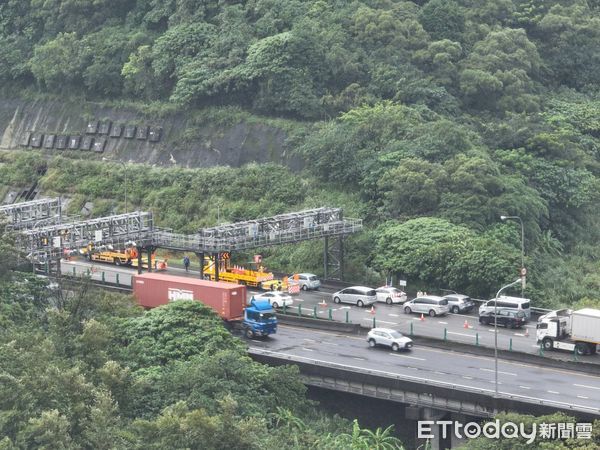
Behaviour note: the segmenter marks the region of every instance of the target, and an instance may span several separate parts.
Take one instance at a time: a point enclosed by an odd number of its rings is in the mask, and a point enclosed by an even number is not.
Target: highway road
[[[369,370],[376,373],[444,386],[452,385],[456,387],[475,388],[494,395],[494,358],[485,357],[418,346],[405,353],[395,353],[386,348],[369,348],[365,337],[349,336],[323,331],[309,330],[288,326],[280,326],[276,336],[265,340],[249,340],[249,347],[254,350],[265,352],[274,356],[292,357],[304,361],[314,361],[352,370]],[[600,378],[575,372],[500,360],[498,368],[499,394],[521,398],[526,401],[549,402],[562,406],[572,405],[580,409],[600,416]]]
[[[445,333],[448,341],[465,343],[475,345],[477,341],[482,346],[494,348],[494,327],[478,324],[477,310],[468,315],[456,314],[433,318],[425,316],[422,321],[419,314],[405,314],[401,305],[387,305],[383,303],[377,303],[371,312],[370,308],[359,308],[355,306],[333,304],[331,292],[323,289],[318,291],[303,291],[294,297],[294,304],[285,311],[295,315],[301,307],[303,315],[316,315],[321,318],[329,319],[329,310],[334,321],[345,322],[347,317],[350,322],[370,327],[375,319],[376,326],[396,329],[408,335],[412,327],[413,333],[417,335],[443,339]],[[103,275],[105,280],[112,283],[116,282],[116,274],[119,274],[119,283],[131,287],[131,277],[136,271],[130,268],[113,266],[101,263],[93,263],[78,259],[71,261],[61,261],[62,273],[81,274],[89,270],[93,279],[101,280]],[[498,327],[498,348],[506,350],[510,348],[515,351],[535,354],[540,351],[535,338],[535,323],[531,322],[521,329],[512,330]],[[565,360],[573,359],[572,355],[566,352],[545,352],[545,356]],[[170,267],[167,271],[171,274],[195,277],[200,275],[196,272],[186,273],[184,269]],[[600,355],[581,357],[582,361],[600,363]],[[261,291],[249,289],[249,296],[260,294]]]

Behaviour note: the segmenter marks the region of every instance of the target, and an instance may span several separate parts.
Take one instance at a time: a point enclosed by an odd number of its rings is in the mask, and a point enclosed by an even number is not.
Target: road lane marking
[[[574,384],[574,386],[581,387],[589,389],[593,389],[600,390],[600,387],[589,386],[585,385],[578,384]]]
[[[446,375],[448,374],[443,372],[437,371],[434,372],[437,374],[442,375]]]
[[[475,337],[475,335],[465,333],[461,333],[457,332],[448,331],[447,334],[451,334],[463,336],[470,337]]]
[[[377,319],[376,318],[377,323],[389,324],[394,325],[398,325],[398,323],[394,322],[385,321]],[[373,320],[373,317],[365,317],[367,318],[363,318],[363,320]]]
[[[309,352],[313,352],[315,350],[307,348],[303,347],[302,346],[302,350],[309,351]]]
[[[560,394],[559,392],[555,391],[548,390],[547,392],[551,394]]]
[[[338,309],[351,309],[351,307],[349,306],[342,306]]]
[[[519,385],[519,388],[526,389],[531,389],[531,387]]]
[[[473,391],[482,392],[493,393],[495,390],[464,385],[438,380],[430,379],[420,376],[413,376],[363,367],[346,364],[337,363],[281,352],[267,350],[259,347],[250,347],[259,352],[267,353],[289,357],[308,360],[314,362],[318,362],[326,365],[343,367],[363,371],[367,371],[371,373],[379,373],[389,375],[396,377],[402,377],[422,382],[428,382],[446,385],[453,388],[458,387]],[[563,405],[569,407],[575,407],[591,411],[597,414],[600,412],[599,408],[585,405],[573,404],[558,401],[550,400],[554,404]],[[543,401],[548,401],[548,399],[539,398],[503,391],[498,393],[511,397],[515,397],[532,400]],[[552,371],[559,372],[570,373],[565,371],[554,370]],[[404,355],[395,355],[399,357]],[[529,367],[537,367],[535,366],[526,366]]]
[[[500,374],[502,374],[514,376],[519,376],[515,373],[499,371],[497,372]],[[480,369],[480,370],[488,372],[495,372],[493,369],[481,368]]]
[[[362,361],[366,361],[366,360],[365,358],[357,357],[353,357],[353,359]]]
[[[399,316],[398,314],[394,314],[390,313],[389,315],[388,313],[388,316],[393,317],[399,317]]]
[[[448,322],[438,321],[439,324],[448,325]]]
[[[467,376],[462,376],[462,378],[470,380],[473,380],[473,377]]]
[[[389,353],[389,354],[394,356],[406,358],[418,360],[422,361],[426,361],[427,360],[423,358],[406,355],[404,355],[396,353]]]
[[[522,333],[515,333],[517,332],[513,333],[515,336],[524,337],[526,336]]]
[[[577,398],[585,399],[589,399],[589,397],[578,395],[577,394]]]
[[[506,360],[502,360],[502,364],[506,365],[522,367],[539,370],[546,372],[551,372],[565,374],[571,376],[590,378],[596,380],[599,378],[595,375],[585,374],[571,370],[559,369],[548,367],[542,367],[530,364],[514,362]],[[364,337],[356,337],[339,333],[334,333],[326,331],[311,329],[311,333],[321,334],[331,336],[337,338],[342,337],[353,340],[363,341]],[[491,357],[479,356],[471,354],[457,352],[461,357],[484,361],[493,362],[495,358]],[[422,351],[435,353],[448,354],[448,350],[439,350],[433,347],[425,347]],[[280,328],[285,329],[293,329],[299,331],[306,332],[307,329],[302,327],[287,325],[280,325]],[[469,337],[474,337],[474,335],[469,335]],[[537,345],[536,348],[540,348]]]

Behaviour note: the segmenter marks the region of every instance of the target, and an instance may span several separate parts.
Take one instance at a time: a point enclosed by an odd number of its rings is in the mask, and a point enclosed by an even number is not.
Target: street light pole
[[[115,160],[104,157],[102,157],[102,160],[105,161],[118,163],[122,165],[124,169],[125,179],[125,183],[124,187],[125,193],[125,214],[127,214],[128,210],[127,197],[128,177],[128,173],[126,164],[123,162],[119,160]]]
[[[517,284],[521,282],[520,278],[515,281],[509,284],[504,286],[497,292],[494,303],[494,331],[495,335],[494,346],[495,371],[495,397],[498,397],[498,338],[497,331],[498,333],[497,324],[497,305],[499,296],[502,291]]]
[[[524,227],[522,219],[518,216],[505,216],[500,216],[501,220],[518,220],[520,224],[521,228],[521,271],[520,273],[523,280],[525,276],[524,273],[525,266],[524,261]],[[524,297],[524,283],[522,283],[521,292],[521,297]]]

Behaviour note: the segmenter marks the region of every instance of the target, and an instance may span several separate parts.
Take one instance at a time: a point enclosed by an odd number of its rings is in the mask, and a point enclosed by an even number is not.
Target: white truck
[[[596,354],[598,345],[600,344],[600,310],[585,308],[580,310],[574,311],[567,309],[553,311],[542,316],[538,320],[536,328],[536,333],[537,343],[541,342],[544,349],[547,350],[559,349],[574,352],[579,355],[591,355]]]

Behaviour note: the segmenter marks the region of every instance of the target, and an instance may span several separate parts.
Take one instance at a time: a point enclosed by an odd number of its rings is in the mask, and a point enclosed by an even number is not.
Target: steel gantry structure
[[[206,253],[213,254],[218,266],[219,253],[285,244],[291,244],[307,240],[323,238],[325,243],[324,256],[324,266],[325,278],[336,275],[341,278],[343,274],[343,238],[362,229],[362,220],[344,218],[342,208],[321,207],[292,213],[216,226],[202,229],[195,235],[175,234],[168,231],[158,231],[154,233],[153,240],[156,246],[170,249],[195,252],[202,262]],[[337,239],[332,248],[329,247],[329,239]]]
[[[106,244],[121,243],[135,240],[137,246],[142,247],[148,244],[153,230],[153,218],[151,213],[138,211],[130,213],[103,217],[82,221],[64,223],[30,229],[21,231],[17,238],[18,245],[23,249],[30,252],[31,259],[38,262],[44,262],[55,257],[60,258],[65,250],[72,250],[87,246],[90,242]]]
[[[0,206],[0,213],[4,214],[8,219],[8,224],[11,229],[24,229],[56,224],[60,223],[62,219],[61,201],[60,198],[46,198],[36,200],[6,205]]]
[[[77,222],[64,223],[22,230],[19,240],[20,247],[29,252],[33,260],[41,261],[60,257],[65,250],[75,250],[85,246],[92,242],[96,244],[124,244],[128,241],[136,244],[140,260],[137,269],[141,271],[141,255],[143,250],[147,250],[149,256],[158,247],[177,251],[194,252],[201,260],[201,277],[205,253],[212,254],[217,264],[221,253],[284,244],[290,244],[313,239],[325,239],[324,264],[325,278],[336,273],[341,279],[343,263],[343,238],[362,229],[362,220],[344,218],[341,208],[318,208],[202,229],[191,235],[178,234],[167,230],[154,228],[152,213],[140,211]],[[333,252],[329,247],[329,239],[338,239]]]

